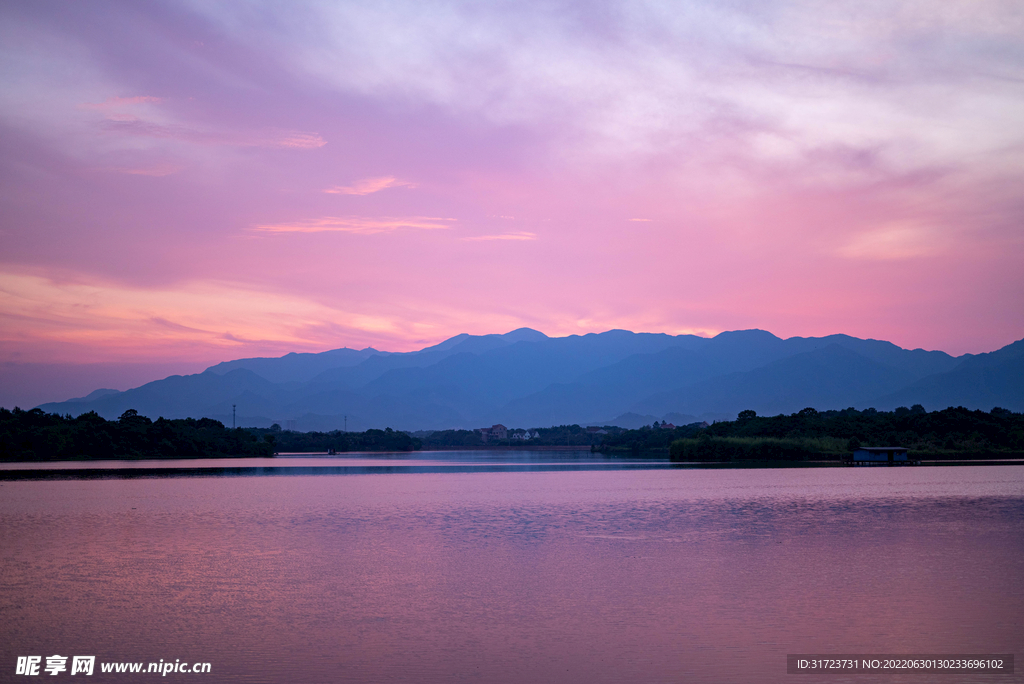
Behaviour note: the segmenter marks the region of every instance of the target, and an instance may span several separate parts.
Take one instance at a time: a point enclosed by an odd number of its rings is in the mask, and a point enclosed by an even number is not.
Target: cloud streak
[[[845,258],[888,261],[898,261],[940,255],[947,247],[945,238],[940,232],[932,228],[911,222],[897,222],[884,226],[864,231],[853,235],[849,241],[839,249],[838,253]]]
[[[75,282],[61,282],[31,274],[0,271],[0,319],[9,332],[0,338],[0,350],[9,350],[19,337],[10,333],[16,329],[26,330],[23,321],[32,321],[31,333],[22,333],[21,339],[36,346],[36,353],[19,357],[24,361],[52,360],[83,344],[98,345],[95,360],[113,359],[180,358],[182,351],[202,349],[206,359],[212,355],[232,355],[234,349],[269,347],[286,350],[318,348],[310,339],[310,331],[330,324],[377,333],[395,332],[402,326],[396,321],[369,312],[345,311],[303,297],[254,289],[251,285],[220,281],[194,281],[163,288],[142,288],[78,277]]]
[[[966,154],[988,154],[1022,138],[1019,127],[1001,125],[1024,116],[1018,81],[1022,69],[1018,51],[996,47],[1015,45],[1024,29],[1022,16],[998,0],[919,5],[840,2],[825,6],[771,2],[758,5],[693,2],[604,3],[602,14],[584,20],[571,4],[526,3],[514,10],[499,6],[487,11],[468,5],[400,0],[385,7],[344,3],[291,5],[288,10],[308,17],[305,22],[273,24],[317,27],[299,36],[265,35],[266,39],[289,48],[285,53],[294,70],[343,90],[377,98],[412,98],[503,125],[529,126],[557,131],[560,152],[589,162],[596,156],[659,156],[686,150],[688,155],[727,152],[755,163],[800,162],[837,147],[878,151],[885,166],[903,170],[957,162]],[[209,5],[204,8],[213,21],[235,26],[243,18],[229,6]]]
[[[180,172],[184,168],[180,165],[166,163],[168,164],[157,164],[153,165],[132,167],[133,166],[96,168],[97,171],[102,171],[134,175],[156,177],[162,177],[172,175]]]
[[[368,178],[357,181],[349,186],[336,186],[323,190],[324,193],[331,194],[338,194],[362,196],[375,193],[389,188],[402,187],[415,188],[416,184],[409,182],[399,180],[392,176],[385,176],[381,177]]]
[[[401,229],[442,230],[450,229],[456,219],[448,218],[415,216],[412,217],[330,217],[286,223],[258,225],[252,230],[263,233],[310,233],[339,232],[369,235],[390,232]]]
[[[136,96],[124,97],[112,96],[102,102],[96,103],[83,103],[77,106],[83,109],[88,109],[104,111],[118,109],[128,106],[142,104],[159,104],[163,99],[155,96]]]
[[[230,132],[205,130],[183,125],[157,123],[134,117],[109,118],[101,125],[105,131],[124,136],[175,140],[202,145],[219,145],[233,147],[259,147],[305,149],[317,149],[328,143],[317,133],[299,131],[279,130],[271,130],[247,132]]]
[[[531,232],[515,232],[511,233],[506,233],[490,235],[472,236],[460,238],[465,241],[530,241],[538,239],[536,234]]]

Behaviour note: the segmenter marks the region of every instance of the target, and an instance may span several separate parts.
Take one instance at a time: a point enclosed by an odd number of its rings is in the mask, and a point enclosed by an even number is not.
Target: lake
[[[652,461],[622,461],[536,452],[526,455],[460,453],[275,460],[276,464],[181,464],[177,475],[165,464],[131,464],[129,478],[90,463],[81,477],[0,480],[0,604],[4,681],[13,680],[17,656],[96,655],[95,681],[153,680],[155,674],[102,674],[99,662],[209,662],[209,674],[169,673],[164,679],[215,682],[833,682],[1020,682],[1023,662],[1013,675],[787,675],[786,654],[1024,654],[1024,468],[1011,466],[873,468],[696,469]]]

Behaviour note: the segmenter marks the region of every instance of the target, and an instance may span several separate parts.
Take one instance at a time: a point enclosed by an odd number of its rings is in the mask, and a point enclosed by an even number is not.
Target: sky
[[[842,333],[957,354],[992,351],[1024,336],[1024,6],[1015,1],[873,2],[436,1],[354,2],[42,2],[0,5],[0,406],[61,400],[101,387],[123,388],[230,359],[347,347],[409,352],[461,333],[499,333],[525,326],[556,336],[622,329],[677,334],[760,328],[784,337]]]

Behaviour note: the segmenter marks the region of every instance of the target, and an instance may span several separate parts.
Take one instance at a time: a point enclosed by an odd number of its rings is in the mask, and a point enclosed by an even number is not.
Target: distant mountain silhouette
[[[784,358],[749,371],[733,373],[704,380],[684,388],[656,395],[634,405],[634,411],[660,414],[669,410],[680,410],[692,413],[701,410],[734,415],[748,407],[763,415],[795,412],[807,407],[822,408],[841,408],[857,405],[906,385],[915,379],[913,373],[903,369],[879,363],[836,344],[826,347]]]
[[[109,389],[103,388],[105,389],[98,389],[91,392],[86,397],[75,398],[67,400],[69,402],[73,402],[92,401],[108,395],[121,393],[119,390]]]
[[[951,371],[928,376],[876,400],[876,408],[889,409],[906,404],[909,399],[931,411],[961,404],[968,408],[997,406],[1017,412],[1024,412],[1024,339],[994,352],[977,355],[968,355]]]
[[[502,335],[461,335],[415,352],[339,349],[317,354],[290,354],[277,358],[242,359],[218,364],[197,375],[170,377],[123,392],[102,389],[79,399],[41,405],[42,410],[77,415],[91,410],[113,419],[131,407],[152,418],[211,417],[230,423],[232,405],[236,405],[239,425],[269,426],[273,421],[294,429],[372,428],[421,429],[472,428],[499,422],[511,427],[533,427],[572,423],[634,427],[661,419],[674,423],[731,418],[745,408],[766,415],[795,412],[809,405],[820,410],[849,407],[886,409],[920,403],[930,410],[956,405],[989,410],[995,406],[1024,411],[1024,340],[990,353],[955,358],[940,351],[905,350],[889,342],[838,335],[782,339],[762,330],[731,331],[709,338],[615,331],[554,339],[527,327]]]
[[[282,357],[272,358],[249,358],[220,363],[207,370],[221,376],[235,369],[249,370],[272,382],[305,382],[325,371],[333,368],[354,366],[374,355],[387,353],[368,348],[361,350],[344,348],[320,353],[290,353]]]

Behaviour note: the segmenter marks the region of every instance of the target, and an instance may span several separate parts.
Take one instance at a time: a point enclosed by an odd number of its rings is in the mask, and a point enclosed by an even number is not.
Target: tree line
[[[363,432],[348,432],[337,430],[326,432],[299,432],[282,430],[277,423],[270,428],[249,428],[252,433],[273,443],[277,452],[328,452],[333,451],[337,453],[351,452],[410,451],[422,449],[422,442],[408,433],[394,430],[390,427],[383,430],[377,429],[370,429]]]
[[[0,461],[51,461],[72,460],[270,457],[279,452],[411,451],[422,447],[419,440],[404,432],[372,429],[361,433],[336,431],[307,433],[284,431],[276,424],[271,428],[227,428],[219,421],[210,418],[158,419],[154,421],[129,408],[116,420],[106,420],[94,412],[85,413],[76,418],[46,413],[39,409],[25,410],[0,408]]]
[[[575,446],[603,452],[637,455],[663,453],[678,461],[837,459],[862,446],[899,446],[907,448],[914,459],[1024,457],[1024,415],[999,408],[986,412],[957,407],[929,413],[917,405],[889,412],[866,410],[817,411],[811,407],[793,414],[764,417],[743,410],[735,420],[667,428],[657,422],[632,431],[608,425],[596,430],[572,424],[533,429],[534,439],[484,443],[476,430],[448,430],[414,434],[390,429],[359,432],[287,432],[278,427],[229,429],[214,419],[150,419],[129,408],[116,420],[107,421],[92,411],[76,418],[46,413],[41,410],[0,409],[0,461],[195,458],[270,456],[278,452],[314,452],[407,451],[456,447],[483,448],[490,446]]]
[[[718,422],[672,442],[669,455],[675,460],[799,460],[818,458],[837,459],[861,447],[899,446],[907,448],[911,459],[973,459],[1024,456],[1024,415],[1000,408],[987,412],[953,406],[941,411],[927,412],[920,404],[910,408],[902,407],[890,412],[852,409],[820,412],[810,407],[793,414],[763,417],[750,410],[741,412],[735,421]]]
[[[228,429],[219,421],[207,418],[168,419],[160,418],[154,421],[129,408],[116,420],[106,420],[93,411],[74,417],[46,413],[39,409],[25,411],[18,408],[11,410],[0,408],[0,461],[41,461],[109,459],[156,459],[179,458],[258,457],[272,456],[276,449],[272,440],[263,439],[242,428]]]

